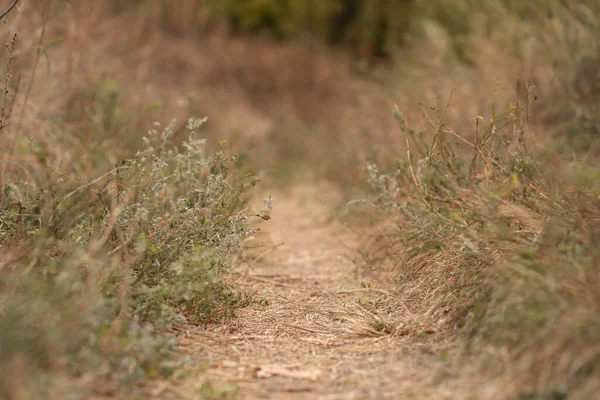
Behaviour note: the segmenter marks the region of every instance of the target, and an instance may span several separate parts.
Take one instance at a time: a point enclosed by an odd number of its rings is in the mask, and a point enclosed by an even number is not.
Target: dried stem
[[[0,184],[3,186],[6,170],[6,165],[10,162],[16,151],[17,141],[19,135],[23,117],[28,103],[29,98],[34,82],[37,69],[42,52],[42,44],[44,39],[46,28],[49,18],[49,6],[45,12],[42,29],[40,35],[33,67],[26,91],[22,107],[19,116],[16,129],[12,138],[12,142],[9,148],[10,153],[8,155],[6,163],[2,165],[0,175]],[[4,198],[0,192],[0,207],[3,206]],[[15,2],[8,11],[4,13],[0,18],[3,16],[15,6],[17,2]]]
[[[0,112],[0,131],[4,129],[8,124],[5,124],[5,116],[7,101],[9,93],[9,84],[11,76],[10,74],[10,70],[12,63],[14,46],[18,37],[14,33],[13,39],[9,42],[6,45],[8,52],[8,58],[6,64],[7,67],[6,72],[5,80],[4,93],[2,104]],[[0,205],[2,205],[4,200],[4,190],[5,174],[7,166],[10,161],[10,154],[5,163],[0,166]]]
[[[465,139],[461,136],[452,130],[450,129],[446,129],[442,131],[442,132],[451,134],[471,147],[477,152],[486,163],[491,164],[491,162],[480,150],[477,146]]]
[[[421,186],[416,178],[412,165],[410,153],[410,146],[409,141],[410,140],[406,139],[407,149],[407,155],[409,166],[413,180],[421,197],[421,198],[428,208],[432,209],[432,207],[430,204],[425,198],[422,192]]]
[[[12,40],[6,44],[8,52],[8,58],[6,64],[6,72],[4,90],[4,94],[1,108],[0,113],[0,130],[1,130],[8,125],[4,123],[5,111],[7,100],[9,93],[9,84],[11,76],[10,74],[10,70],[12,63],[14,46],[18,37],[15,33]]]
[[[433,136],[432,146],[429,152],[429,155],[432,155],[437,143],[439,137],[443,127],[444,119],[452,99],[454,88],[453,88],[450,93],[449,98],[443,111],[436,125],[436,131],[434,137]]]
[[[479,152],[478,150],[479,148],[479,125],[480,117],[476,117],[475,120],[475,135],[474,152],[473,157],[470,164],[469,171],[469,181],[471,181],[473,176],[473,173],[475,169],[477,156]]]
[[[5,17],[8,13],[10,13],[15,6],[16,6],[19,1],[20,0],[16,0],[1,14],[0,15],[0,20]]]

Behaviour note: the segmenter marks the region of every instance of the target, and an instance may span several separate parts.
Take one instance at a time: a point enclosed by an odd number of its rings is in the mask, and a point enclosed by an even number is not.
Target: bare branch
[[[20,0],[14,0],[14,1],[11,6],[10,6],[1,14],[0,15],[0,20],[5,17],[8,13],[10,13],[15,6],[16,6],[19,1]]]

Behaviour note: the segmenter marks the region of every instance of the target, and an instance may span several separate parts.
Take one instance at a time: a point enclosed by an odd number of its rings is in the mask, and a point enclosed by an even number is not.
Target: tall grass
[[[486,117],[476,117],[468,131],[453,129],[444,118],[452,107],[450,100],[442,106],[433,103],[423,117],[430,123],[427,131],[410,126],[399,111],[396,116],[406,141],[408,152],[398,157],[394,168],[380,172],[381,166],[370,165],[367,170],[373,193],[372,201],[379,211],[379,225],[385,227],[368,242],[366,252],[372,263],[389,263],[395,272],[406,301],[423,321],[455,332],[466,341],[466,352],[481,362],[477,371],[469,370],[478,383],[470,388],[475,397],[506,398],[591,398],[599,391],[600,298],[598,294],[600,267],[600,189],[597,178],[600,172],[594,158],[568,160],[551,150],[548,140],[540,141],[530,125],[528,111],[534,95],[522,84],[521,96],[503,109],[497,105]]]
[[[523,3],[504,0],[451,2],[443,1],[421,3],[421,21],[415,29],[414,45],[405,57],[411,61],[398,65],[398,73],[405,78],[402,85],[405,89],[428,98],[440,93],[447,93],[454,87],[456,101],[447,118],[456,126],[466,131],[469,119],[463,116],[479,113],[482,108],[490,109],[492,100],[491,90],[502,82],[492,98],[498,104],[507,104],[515,98],[514,81],[521,80],[523,89],[528,82],[535,95],[529,107],[530,123],[539,127],[538,140],[567,156],[587,153],[598,154],[598,76],[593,66],[600,60],[599,40],[600,34],[600,5],[594,1],[574,1],[542,0]]]
[[[423,323],[445,328],[439,332],[452,332],[465,342],[466,355],[477,361],[463,372],[473,398],[593,398],[600,389],[599,283],[600,203],[598,156],[598,75],[591,66],[598,60],[599,11],[597,2],[549,1],[522,3],[505,1],[487,2],[439,2],[426,3],[419,41],[421,47],[400,70],[404,75],[401,86],[435,99],[428,107],[422,107],[420,117],[411,109],[407,115],[395,110],[401,134],[396,141],[406,141],[405,153],[396,154],[398,159],[368,165],[367,172],[379,227],[364,251],[367,265],[387,265],[394,270],[405,300]],[[437,93],[451,94],[443,103]]]
[[[399,121],[410,143],[408,154],[398,159],[396,170],[381,174],[374,165],[369,167],[369,181],[377,195],[374,199],[384,220],[390,219],[396,228],[388,230],[369,243],[370,254],[392,262],[408,301],[423,319],[459,331],[467,341],[467,351],[476,354],[490,344],[494,350],[492,360],[484,358],[488,366],[479,378],[483,388],[494,385],[493,378],[497,373],[503,384],[493,387],[493,399],[513,396],[591,398],[600,388],[598,373],[600,362],[599,344],[600,298],[598,294],[600,222],[600,188],[596,179],[600,171],[595,163],[561,161],[555,154],[535,147],[535,138],[528,137],[524,114],[514,106],[502,114],[498,113],[483,121],[476,119],[474,140],[446,125],[441,110],[431,117],[432,140],[427,142],[416,137],[398,114]]]

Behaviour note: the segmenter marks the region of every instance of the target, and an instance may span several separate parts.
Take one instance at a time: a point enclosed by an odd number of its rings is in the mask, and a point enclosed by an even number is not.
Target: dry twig
[[[16,6],[19,1],[20,0],[14,0],[14,2],[1,14],[0,15],[0,20],[10,13],[15,6]]]

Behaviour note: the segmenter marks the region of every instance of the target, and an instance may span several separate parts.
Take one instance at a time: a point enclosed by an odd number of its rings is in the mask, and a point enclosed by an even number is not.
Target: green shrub
[[[257,181],[252,175],[237,176],[232,168],[236,157],[227,157],[221,149],[212,155],[206,154],[203,141],[195,133],[205,120],[192,118],[186,126],[190,133],[181,150],[170,143],[175,127],[174,121],[162,130],[153,129],[145,139],[147,147],[108,172],[86,182],[78,182],[67,174],[50,175],[50,180],[21,185],[15,183],[5,185],[0,221],[0,241],[2,256],[0,271],[0,362],[3,397],[25,390],[29,393],[46,393],[51,390],[63,393],[91,388],[89,384],[78,387],[77,377],[92,376],[94,381],[105,381],[102,387],[115,389],[140,378],[171,374],[175,366],[169,358],[176,342],[164,330],[174,323],[186,320],[196,323],[209,323],[232,315],[241,298],[222,281],[235,257],[241,253],[243,240],[255,231],[251,224],[252,215],[241,212],[246,193]]]

